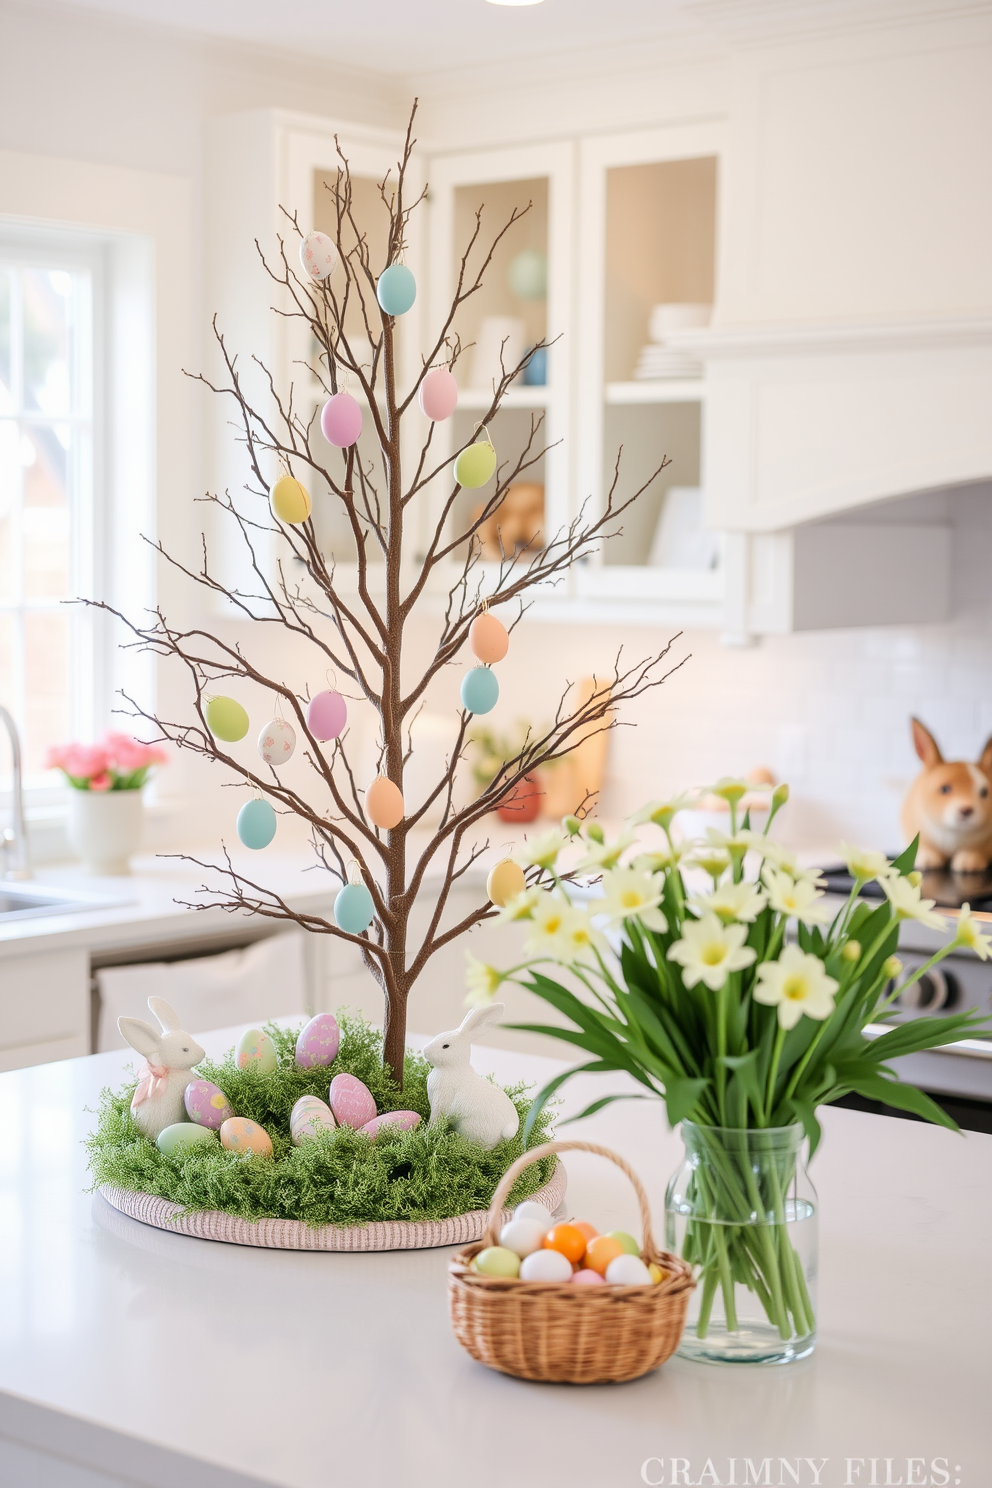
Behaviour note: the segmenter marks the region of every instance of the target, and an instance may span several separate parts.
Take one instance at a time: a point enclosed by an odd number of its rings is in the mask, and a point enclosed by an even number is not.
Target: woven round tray
[[[439,1221],[387,1221],[366,1226],[344,1227],[329,1225],[314,1227],[292,1219],[270,1218],[249,1221],[222,1211],[186,1211],[174,1201],[110,1185],[101,1185],[99,1193],[113,1208],[138,1221],[170,1232],[234,1244],[270,1248],[316,1251],[364,1252],[449,1246],[477,1240],[483,1233],[493,1211],[477,1210]],[[567,1180],[563,1166],[558,1163],[549,1181],[531,1196],[554,1211],[563,1200]],[[511,1186],[503,1180],[496,1195],[505,1197]],[[504,1210],[504,1221],[511,1212]],[[518,1162],[510,1171],[519,1170]]]
[[[688,1264],[658,1249],[653,1238],[649,1203],[642,1185],[626,1161],[607,1148],[579,1141],[546,1143],[522,1155],[509,1169],[495,1192],[483,1240],[460,1251],[449,1263],[449,1300],[452,1323],[458,1340],[475,1359],[497,1370],[529,1380],[580,1383],[617,1382],[634,1379],[658,1367],[676,1350],[685,1324],[689,1296],[695,1285]],[[669,1275],[655,1285],[578,1287],[569,1283],[523,1283],[516,1279],[484,1276],[469,1269],[469,1263],[485,1246],[497,1244],[505,1212],[502,1206],[517,1176],[529,1163],[565,1151],[586,1151],[613,1161],[631,1181],[639,1200],[643,1237],[642,1260],[660,1265]]]

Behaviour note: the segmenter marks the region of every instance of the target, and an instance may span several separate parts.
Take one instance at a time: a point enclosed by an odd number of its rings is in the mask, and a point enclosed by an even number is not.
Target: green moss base
[[[519,1135],[488,1152],[457,1134],[447,1121],[428,1126],[427,1064],[421,1055],[407,1051],[402,1093],[382,1069],[382,1034],[358,1017],[338,1015],[342,1040],[333,1065],[306,1070],[294,1064],[297,1031],[266,1026],[278,1049],[279,1067],[271,1075],[237,1067],[233,1049],[219,1062],[203,1061],[191,1077],[213,1080],[225,1093],[236,1114],[260,1123],[273,1139],[273,1158],[230,1152],[216,1145],[166,1156],[134,1125],[129,1108],[135,1084],[102,1093],[96,1128],[87,1141],[94,1186],[109,1184],[170,1199],[188,1210],[222,1210],[250,1221],[268,1216],[296,1220],[312,1225],[354,1226],[377,1222],[437,1220],[488,1207],[500,1178],[524,1149]],[[327,1101],[329,1081],[343,1071],[359,1077],[373,1094],[378,1112],[401,1109],[417,1111],[424,1120],[411,1132],[386,1127],[374,1141],[346,1127],[293,1147],[288,1123],[295,1100],[308,1093]],[[543,1159],[525,1170],[513,1188],[510,1202],[517,1203],[551,1179],[555,1159]],[[530,1103],[523,1083],[505,1089],[520,1113],[520,1130]],[[531,1134],[529,1146],[547,1140],[552,1115],[544,1113]]]

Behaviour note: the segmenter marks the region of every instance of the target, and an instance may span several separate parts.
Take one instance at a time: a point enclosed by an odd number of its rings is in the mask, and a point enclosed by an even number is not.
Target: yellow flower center
[[[642,902],[641,896],[636,889],[627,889],[620,895],[622,905],[627,908],[636,908],[640,906]]]
[[[783,997],[792,1001],[800,1001],[805,1000],[807,993],[807,987],[803,978],[796,976],[785,978],[782,988]]]
[[[550,916],[546,922],[545,927],[548,934],[555,934],[560,929],[562,922],[561,916]]]
[[[716,943],[712,943],[703,949],[702,959],[705,964],[709,966],[716,966],[722,963],[726,956],[726,949],[722,944]]]

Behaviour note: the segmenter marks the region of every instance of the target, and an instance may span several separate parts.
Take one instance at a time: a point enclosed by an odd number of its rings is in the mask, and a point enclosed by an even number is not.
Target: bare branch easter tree
[[[366,782],[349,752],[344,703],[334,688],[313,700],[254,663],[246,647],[201,628],[176,626],[160,608],[140,624],[103,604],[131,629],[134,645],[186,667],[193,719],[163,718],[132,707],[172,744],[220,764],[257,794],[256,807],[294,815],[309,826],[318,865],[344,886],[354,862],[368,912],[345,916],[336,902],[334,919],[294,911],[280,896],[236,868],[225,850],[222,864],[199,863],[224,883],[205,890],[221,908],[285,920],[356,945],[385,996],[384,1060],[395,1079],[402,1080],[408,998],[434,952],[496,912],[486,900],[446,925],[452,889],[485,849],[483,820],[543,765],[563,757],[594,733],[617,726],[619,706],[664,681],[668,648],[631,667],[618,661],[611,676],[580,695],[566,683],[551,725],[529,735],[480,795],[463,805],[455,786],[464,760],[475,694],[468,685],[451,748],[425,801],[411,808],[404,802],[404,768],[417,741],[410,729],[432,681],[460,655],[481,612],[489,617],[470,639],[482,663],[500,659],[507,637],[492,612],[505,605],[511,631],[534,588],[553,584],[617,530],[618,519],[664,469],[626,497],[620,495],[620,462],[599,513],[581,514],[557,533],[502,547],[499,562],[483,564],[482,530],[493,531],[512,485],[544,455],[539,417],[517,456],[499,466],[487,434],[507,391],[539,348],[499,372],[483,419],[484,437],[473,435],[456,451],[455,470],[431,453],[436,423],[454,410],[458,388],[451,374],[464,352],[455,328],[461,309],[480,289],[500,243],[529,208],[518,209],[486,243],[480,208],[457,267],[453,295],[410,387],[399,389],[396,321],[412,301],[413,279],[403,262],[412,215],[424,197],[409,200],[415,104],[400,160],[378,187],[388,226],[385,264],[378,264],[357,215],[352,176],[340,146],[338,175],[330,185],[334,239],[305,233],[292,215],[274,261],[259,256],[283,303],[275,312],[301,323],[313,349],[306,368],[326,397],[322,412],[277,388],[271,372],[256,360],[248,377],[214,319],[224,379],[199,381],[229,401],[250,471],[244,497],[210,494],[205,499],[223,513],[244,550],[249,578],[243,587],[223,581],[211,568],[205,539],[199,566],[188,566],[155,545],[163,560],[243,619],[279,630],[312,654],[321,675],[331,667],[377,716],[380,757],[378,779]],[[246,683],[275,695],[303,750],[309,786],[291,787],[269,758],[248,762],[229,746],[248,731],[217,720],[216,697]],[[416,677],[404,673],[405,630],[416,607],[438,617],[434,652]],[[346,571],[322,545],[312,513],[311,488],[327,513],[338,507],[355,550]],[[402,419],[427,420],[427,432],[405,474]],[[433,866],[427,927],[415,932],[412,915]],[[376,437],[374,458],[357,445],[363,421]],[[485,487],[475,508],[460,499],[462,490]],[[413,518],[431,502],[427,536]]]

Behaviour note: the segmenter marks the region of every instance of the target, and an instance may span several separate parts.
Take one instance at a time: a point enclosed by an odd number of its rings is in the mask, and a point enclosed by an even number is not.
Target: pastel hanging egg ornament
[[[360,1079],[348,1073],[340,1073],[331,1081],[329,1089],[329,1104],[337,1123],[359,1129],[375,1118],[377,1113],[374,1099],[368,1089]]]
[[[415,277],[407,267],[399,262],[387,267],[379,276],[376,292],[380,307],[388,315],[399,316],[408,312],[415,302],[417,290]]]
[[[334,688],[322,690],[313,697],[308,706],[307,721],[311,734],[318,740],[324,742],[337,738],[344,729],[347,719],[347,707],[345,698]]]
[[[271,1037],[261,1029],[249,1028],[242,1036],[236,1048],[236,1061],[239,1069],[253,1068],[260,1073],[271,1073],[278,1067],[278,1057],[275,1045]]]
[[[390,830],[396,827],[403,818],[405,809],[402,793],[396,785],[385,776],[379,775],[369,787],[366,793],[366,816],[373,825],[384,830]]]
[[[223,696],[214,696],[207,703],[205,713],[206,721],[211,733],[217,738],[226,742],[236,742],[245,737],[249,727],[249,720],[247,712],[238,702],[231,698]]]
[[[492,477],[496,469],[497,459],[495,450],[488,438],[476,442],[461,451],[454,461],[453,476],[456,483],[465,489],[476,489],[486,484]]]
[[[312,505],[311,497],[303,484],[287,473],[283,473],[276,480],[270,489],[270,510],[276,518],[287,524],[298,525],[306,521],[311,515]]]
[[[511,859],[506,858],[495,865],[488,876],[486,890],[491,903],[501,908],[505,906],[526,888],[526,880],[523,868]]]
[[[239,838],[244,846],[253,850],[262,850],[272,842],[276,831],[277,821],[274,809],[268,801],[257,797],[245,803],[240,810],[237,818],[236,827]]]
[[[363,423],[362,409],[352,395],[345,391],[340,391],[329,398],[322,409],[320,422],[324,437],[333,446],[343,449],[353,446],[361,435]]]
[[[369,927],[374,917],[374,904],[370,891],[364,883],[348,883],[341,888],[334,902],[334,918],[338,928],[350,934],[360,935]]]
[[[216,1131],[225,1120],[234,1115],[234,1111],[223,1091],[211,1081],[203,1079],[190,1082],[186,1087],[184,1095],[184,1103],[190,1121]]]
[[[497,703],[499,695],[499,685],[495,674],[489,667],[480,666],[470,670],[462,680],[460,692],[463,707],[472,714],[481,715],[488,714]]]
[[[300,248],[300,258],[304,269],[313,280],[320,282],[326,279],[333,271],[339,260],[338,250],[333,240],[327,235],[319,231],[312,231],[302,240]]]
[[[447,367],[435,367],[426,374],[421,384],[418,397],[421,409],[427,418],[435,422],[447,419],[455,410],[458,400],[458,386],[455,378]]]
[[[473,621],[469,631],[469,641],[471,650],[480,662],[489,665],[497,663],[504,659],[508,651],[509,643],[508,632],[501,622],[487,610],[483,610]]]
[[[269,766],[278,767],[286,763],[292,757],[296,747],[296,733],[291,724],[280,718],[273,718],[260,732],[257,745],[259,755]]]
[[[332,1064],[337,1054],[340,1040],[339,1024],[331,1013],[322,1013],[314,1016],[299,1033],[295,1051],[295,1061],[298,1066],[305,1068]]]

